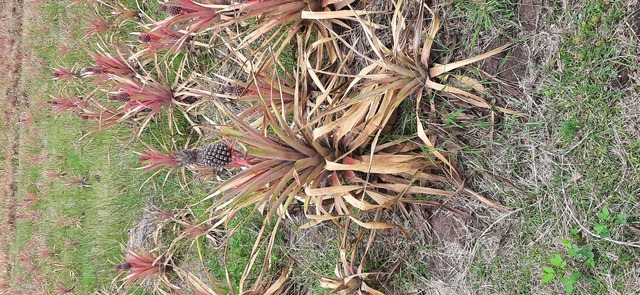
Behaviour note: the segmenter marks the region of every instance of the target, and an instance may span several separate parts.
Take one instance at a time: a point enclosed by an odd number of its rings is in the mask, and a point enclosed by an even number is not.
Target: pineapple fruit
[[[190,150],[186,149],[176,151],[175,156],[179,166],[196,165],[201,167],[219,169],[227,165],[231,162],[231,149],[228,145],[221,143],[214,144],[195,149]]]
[[[139,35],[138,36],[138,41],[142,43],[146,43],[151,42],[151,36],[149,34],[143,33]]]
[[[158,6],[158,11],[166,13],[172,16],[180,15],[182,13],[182,9],[180,7],[176,6],[169,5],[165,5],[161,3],[159,3]]]
[[[168,6],[166,7],[166,11],[169,15],[173,16],[180,15],[182,13],[182,9],[180,7],[174,6]]]

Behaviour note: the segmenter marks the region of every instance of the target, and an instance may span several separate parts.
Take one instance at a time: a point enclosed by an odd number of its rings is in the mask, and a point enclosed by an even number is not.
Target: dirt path
[[[2,128],[0,128],[0,145],[2,164],[0,171],[3,180],[0,186],[0,215],[2,219],[0,226],[0,294],[9,294],[10,271],[12,266],[9,248],[14,236],[15,224],[15,208],[17,192],[16,175],[18,162],[19,140],[19,127],[18,120],[19,108],[25,92],[21,89],[22,58],[21,52],[22,18],[23,1],[16,1],[4,1],[0,3],[0,27],[4,28],[0,32],[0,72],[4,73],[0,77],[0,105],[2,105]]]

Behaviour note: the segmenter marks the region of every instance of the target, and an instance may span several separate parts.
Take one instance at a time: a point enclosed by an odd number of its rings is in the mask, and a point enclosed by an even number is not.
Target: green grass
[[[141,206],[149,196],[149,189],[138,190],[142,174],[133,168],[137,166],[137,156],[130,152],[124,152],[117,146],[130,139],[131,129],[112,130],[77,141],[91,127],[87,124],[67,114],[56,117],[49,111],[46,102],[64,83],[57,84],[51,80],[48,68],[29,66],[24,69],[24,87],[31,106],[26,112],[33,116],[34,125],[23,127],[21,135],[18,194],[19,201],[29,194],[35,194],[39,200],[34,205],[22,208],[24,214],[37,212],[38,217],[19,221],[16,228],[16,238],[11,250],[13,254],[26,253],[31,256],[29,263],[17,263],[14,279],[21,276],[26,283],[16,286],[20,291],[39,277],[47,278],[43,285],[52,291],[59,286],[67,288],[74,287],[75,292],[88,294],[99,288],[110,284],[115,274],[113,264],[121,257],[120,245],[127,241],[127,230],[140,214]],[[34,57],[42,60],[43,65],[53,67],[61,65],[70,67],[80,62],[88,62],[88,56],[84,50],[87,40],[82,39],[79,27],[73,25],[73,20],[82,10],[66,8],[64,3],[46,3],[38,7],[39,16],[35,14],[25,22],[25,30],[38,35],[38,39],[26,39],[22,45],[33,50]],[[66,184],[76,178],[86,178],[87,187]],[[69,54],[61,54],[56,45],[63,42],[72,49]],[[50,179],[44,176],[45,171],[67,174],[57,179]],[[46,259],[38,258],[38,253],[44,250],[52,251],[55,255]],[[32,158],[39,155],[43,158],[35,162]],[[35,270],[28,270],[29,264],[35,265]]]
[[[613,87],[612,82],[618,70],[626,68],[635,73],[639,68],[629,58],[637,49],[637,42],[630,42],[624,21],[630,12],[619,2],[591,0],[578,2],[567,8],[574,13],[547,15],[540,24],[542,31],[553,25],[564,27],[558,46],[558,52],[552,53],[551,62],[543,67],[537,83],[525,91],[536,98],[536,109],[529,109],[533,122],[506,120],[499,138],[503,146],[494,164],[482,158],[471,161],[484,169],[496,172],[516,186],[514,190],[504,186],[496,197],[509,205],[523,210],[502,223],[513,228],[501,234],[504,240],[501,252],[495,257],[485,252],[493,247],[482,244],[480,255],[470,265],[471,278],[476,288],[488,284],[477,291],[516,294],[531,294],[564,291],[566,285],[555,279],[543,284],[540,280],[544,273],[542,269],[557,252],[582,274],[576,284],[574,293],[593,294],[608,294],[615,290],[622,293],[634,292],[634,279],[623,276],[634,268],[628,261],[638,259],[638,252],[632,247],[618,245],[590,235],[576,223],[567,210],[567,204],[582,225],[592,232],[600,222],[597,215],[603,207],[615,208],[612,213],[623,213],[633,217],[629,221],[637,226],[637,192],[640,187],[637,134],[625,126],[625,113],[634,112],[626,107],[636,90],[625,87]],[[593,246],[595,255],[594,268],[568,256],[561,239],[568,239],[581,247]],[[609,222],[608,226],[615,240],[632,242],[638,240],[621,225]],[[513,14],[504,12],[498,19],[508,18]],[[474,182],[477,187],[489,187],[480,182]],[[571,234],[571,229],[577,229],[576,234]],[[486,28],[498,26],[490,24]]]
[[[34,248],[32,239],[43,239],[41,247],[57,253],[41,269],[44,274],[53,278],[55,273],[59,272],[58,279],[62,285],[69,286],[76,285],[77,290],[90,291],[99,286],[109,283],[113,274],[111,261],[120,256],[120,243],[126,242],[126,230],[135,219],[145,198],[144,194],[138,191],[135,186],[140,173],[131,169],[137,162],[135,155],[111,153],[108,148],[112,145],[115,134],[105,133],[93,138],[91,143],[81,146],[75,143],[79,136],[65,134],[70,130],[83,127],[77,120],[46,118],[49,114],[41,114],[40,120],[48,123],[39,126],[45,135],[41,143],[45,148],[48,159],[27,168],[23,161],[29,153],[26,149],[33,143],[23,142],[21,149],[22,158],[19,196],[23,196],[28,192],[37,194],[39,200],[32,210],[39,213],[39,218],[17,224],[17,240],[13,247],[14,254]],[[44,170],[55,171],[64,171],[68,176],[52,180],[43,177]],[[82,188],[78,185],[69,186],[64,182],[70,182],[74,178],[83,178],[88,175],[87,187]]]
[[[69,286],[77,284],[77,290],[90,291],[99,286],[109,283],[113,274],[111,261],[120,256],[119,244],[126,241],[126,230],[135,219],[145,198],[144,194],[138,191],[135,186],[141,173],[130,169],[138,164],[135,155],[114,153],[109,150],[117,134],[108,132],[95,137],[88,143],[76,144],[79,134],[68,134],[69,130],[76,130],[83,127],[83,123],[75,119],[62,118],[54,119],[50,114],[42,113],[38,119],[47,123],[36,127],[41,129],[45,135],[41,143],[48,158],[37,165],[29,166],[24,164],[27,155],[31,154],[27,150],[33,143],[24,141],[21,147],[22,158],[19,196],[23,196],[28,192],[37,194],[39,199],[33,210],[41,215],[38,218],[18,225],[16,234],[18,238],[13,248],[16,253],[29,249],[33,246],[24,242],[32,238],[45,240],[43,247],[57,253],[41,270],[53,278],[57,268],[69,270],[60,272],[59,279],[63,285]],[[52,180],[43,177],[44,170],[64,172],[68,176]],[[64,183],[87,176],[87,187],[83,188],[78,185],[69,186]],[[30,93],[33,97],[38,93]]]

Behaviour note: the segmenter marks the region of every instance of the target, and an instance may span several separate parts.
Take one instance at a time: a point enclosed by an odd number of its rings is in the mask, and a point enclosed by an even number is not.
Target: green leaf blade
[[[555,256],[549,260],[552,265],[557,266],[562,266],[563,260],[560,256],[559,254],[555,254]]]
[[[555,274],[551,273],[548,273],[542,276],[542,283],[545,283],[551,280],[555,277]]]

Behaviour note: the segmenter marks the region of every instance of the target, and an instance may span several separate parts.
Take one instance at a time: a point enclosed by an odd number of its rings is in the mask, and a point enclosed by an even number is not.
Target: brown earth
[[[21,88],[21,75],[22,67],[21,62],[22,0],[0,2],[0,27],[4,28],[0,32],[0,72],[4,73],[0,77],[0,103],[3,107],[3,111],[0,115],[2,119],[2,128],[0,128],[1,155],[2,165],[0,171],[2,178],[0,185],[0,214],[1,218],[0,227],[0,294],[10,294],[9,287],[10,274],[12,265],[9,248],[14,236],[15,222],[16,177],[18,158],[18,134],[19,129],[18,120],[19,108],[23,95]]]

